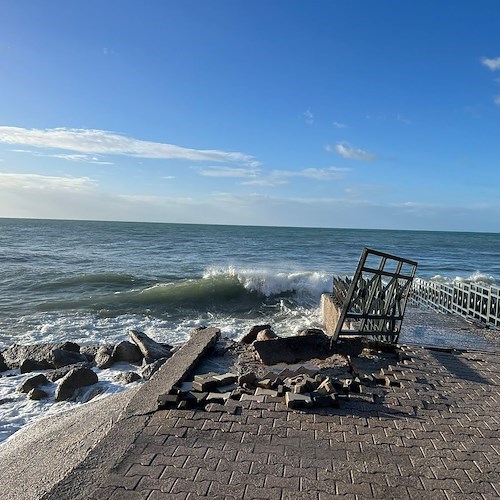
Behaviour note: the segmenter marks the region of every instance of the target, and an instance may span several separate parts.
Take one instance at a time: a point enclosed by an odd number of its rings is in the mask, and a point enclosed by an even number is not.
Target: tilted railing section
[[[466,318],[471,318],[496,328],[500,329],[500,287],[494,286],[485,286],[477,284],[456,282],[452,284],[446,284],[429,281],[418,278],[414,278],[411,297],[412,303],[429,307],[438,311],[458,314]]]
[[[417,262],[374,250],[365,248],[362,253],[359,263],[353,278],[346,280],[334,280],[334,299],[338,304],[343,303],[335,330],[332,337],[332,342],[342,336],[365,335],[375,340],[392,343],[397,342],[400,333],[406,305],[417,266]]]

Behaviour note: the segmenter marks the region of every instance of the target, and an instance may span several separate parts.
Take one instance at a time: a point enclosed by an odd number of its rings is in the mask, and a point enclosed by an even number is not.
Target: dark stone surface
[[[116,382],[128,384],[136,381],[141,380],[142,377],[137,373],[133,371],[129,371],[125,372],[121,372],[114,376],[113,380],[117,381]]]
[[[86,356],[77,352],[64,349],[55,348],[51,352],[49,357],[49,361],[53,367],[58,368],[83,362],[89,362]]]
[[[0,372],[2,372],[8,370],[8,366],[6,364],[2,353],[0,353]]]
[[[257,341],[252,344],[263,364],[272,365],[282,362],[293,363],[314,358],[325,358],[331,355],[330,346],[330,339],[325,335],[310,335],[306,336],[298,336],[294,337],[280,338],[270,341]]]
[[[68,365],[60,368],[48,371],[45,375],[50,382],[54,382],[64,377],[70,371],[75,368],[93,368],[94,364],[87,361],[78,363],[72,365]]]
[[[14,344],[7,349],[2,353],[6,364],[9,368],[19,368],[23,362],[23,361],[28,359],[44,363],[46,363],[47,368],[56,368],[52,361],[52,351],[55,349],[61,349],[67,352],[79,353],[79,345],[69,342],[65,342],[63,343],[51,343],[27,345]]]
[[[18,391],[25,393],[29,393],[32,389],[45,384],[49,383],[47,378],[43,373],[38,375],[34,376],[27,379],[19,386]]]
[[[131,330],[129,333],[130,338],[139,348],[145,359],[157,360],[170,357],[171,355],[170,349],[167,348],[152,339],[144,333],[136,330]]]
[[[32,400],[39,400],[47,398],[49,396],[47,392],[37,387],[35,387],[28,392],[27,397]]]
[[[19,368],[20,368],[20,373],[28,373],[34,371],[45,370],[49,368],[50,368],[49,363],[42,361],[38,361],[31,359],[25,359],[21,364]]]
[[[69,399],[72,397],[76,389],[94,384],[98,382],[98,378],[95,372],[88,368],[73,368],[62,378],[56,390],[55,397],[56,401],[61,401]]]
[[[144,380],[148,380],[152,377],[155,372],[159,370],[162,365],[166,362],[168,358],[164,357],[166,358],[161,358],[154,361],[150,363],[145,364],[143,368],[141,370],[141,376]]]
[[[124,340],[126,341],[119,342],[115,347],[112,355],[115,362],[123,361],[133,363],[139,363],[143,360],[143,356],[138,346],[131,342]]]
[[[100,345],[95,355],[94,359],[97,367],[101,369],[105,369],[111,367],[114,361],[113,354],[114,346],[110,345]]]

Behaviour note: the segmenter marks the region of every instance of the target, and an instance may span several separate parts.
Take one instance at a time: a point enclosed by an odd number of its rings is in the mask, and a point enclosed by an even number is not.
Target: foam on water
[[[471,284],[469,283],[489,286],[492,285],[498,285],[499,281],[493,276],[487,274],[480,271],[475,271],[475,272],[466,277],[456,275],[454,279],[438,274],[431,277],[431,281],[434,281],[447,284],[451,284],[455,282],[464,283]]]

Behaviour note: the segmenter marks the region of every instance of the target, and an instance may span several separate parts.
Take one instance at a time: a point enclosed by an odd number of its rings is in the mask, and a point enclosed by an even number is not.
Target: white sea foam
[[[487,285],[494,285],[499,282],[492,276],[479,271],[476,271],[468,276],[456,276],[455,278],[451,278],[438,274],[432,277],[431,280],[442,283],[446,283],[451,284],[455,282],[463,283],[467,283]]]

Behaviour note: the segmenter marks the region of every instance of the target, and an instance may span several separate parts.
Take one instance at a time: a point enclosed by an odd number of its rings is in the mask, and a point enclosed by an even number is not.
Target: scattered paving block
[[[282,384],[281,384],[277,386],[277,391],[278,397],[283,397],[285,394],[285,386]]]
[[[269,378],[265,378],[267,379],[262,379],[258,381],[257,380],[256,386],[262,388],[269,389],[271,388],[273,384],[273,380]]]
[[[179,396],[176,394],[165,394],[158,396],[158,407],[164,409],[176,408],[179,401]]]
[[[243,394],[240,399],[240,401],[249,401],[260,402],[264,402],[264,396],[260,396],[245,394]]]
[[[228,392],[232,392],[233,391],[239,387],[237,384],[232,384],[228,385],[222,386],[216,388],[216,391],[222,393]]]
[[[327,394],[325,395],[317,393],[311,393],[312,402],[315,407],[332,407],[339,408],[339,402],[338,398],[336,394]]]
[[[238,381],[238,377],[236,374],[232,373],[224,373],[226,374],[218,375],[214,375],[211,377],[219,381],[219,386],[225,386],[236,383]]]
[[[199,380],[194,380],[193,382],[192,389],[201,392],[208,392],[212,391],[216,389],[219,383],[220,382],[216,379],[212,377],[206,377],[206,378]]]
[[[255,395],[258,396],[262,395],[265,396],[278,397],[278,392],[275,390],[271,389],[267,389],[259,387],[258,387],[255,392]]]
[[[228,400],[231,394],[230,392],[225,393],[211,392],[207,395],[206,399],[206,403],[218,403],[223,404],[227,400]]]
[[[295,394],[288,391],[285,395],[285,403],[288,408],[293,409],[307,408],[312,406],[313,402],[309,394]]]
[[[194,375],[194,376],[193,380],[196,382],[200,382],[207,378],[213,377],[219,375],[218,373],[213,372],[209,372],[207,373]]]
[[[323,395],[331,394],[336,393],[336,390],[330,378],[328,377],[317,387],[316,392]]]

